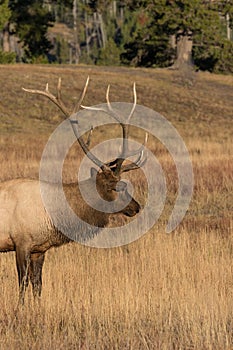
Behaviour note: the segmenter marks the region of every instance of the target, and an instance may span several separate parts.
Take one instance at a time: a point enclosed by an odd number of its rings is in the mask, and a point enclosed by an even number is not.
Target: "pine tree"
[[[34,59],[38,59],[40,57],[45,57],[51,48],[51,44],[47,37],[47,32],[49,27],[53,25],[53,18],[51,12],[43,5],[43,1],[35,0],[31,1],[27,0],[10,0],[9,4],[12,14],[10,20],[14,25],[15,34],[19,37],[20,42],[22,42],[24,49],[24,60],[27,62],[33,62]]]
[[[9,19],[11,14],[10,10],[8,6],[8,0],[0,0],[0,32],[4,27],[6,23],[7,23]]]
[[[8,0],[0,0],[0,31],[2,31],[2,49],[0,49],[0,62],[1,64],[8,63],[14,63],[15,61],[15,54],[10,52],[9,33],[9,19],[11,14],[10,10],[8,6]]]
[[[144,25],[135,33],[134,37],[125,47],[126,53],[122,56],[137,65],[158,66],[170,65],[174,68],[180,69],[186,66],[191,66],[193,63],[198,66],[205,69],[213,70],[220,56],[220,51],[223,47],[224,29],[219,14],[219,3],[203,0],[141,0],[143,1],[132,0],[129,5],[136,9],[140,9],[140,13],[146,18]],[[229,13],[229,6],[227,8]]]

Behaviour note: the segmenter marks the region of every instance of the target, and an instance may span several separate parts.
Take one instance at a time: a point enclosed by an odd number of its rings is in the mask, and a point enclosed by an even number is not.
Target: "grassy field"
[[[86,106],[104,102],[106,87],[110,82],[112,101],[132,101],[132,82],[137,82],[138,103],[162,113],[175,126],[187,145],[193,164],[195,183],[192,201],[186,216],[177,229],[171,234],[165,234],[165,226],[173,206],[178,186],[177,176],[174,163],[165,148],[156,139],[150,138],[148,146],[160,161],[166,176],[168,190],[166,204],[160,219],[152,229],[139,240],[126,246],[112,249],[97,249],[75,244],[70,244],[47,253],[44,269],[42,298],[40,304],[35,304],[29,289],[24,309],[17,309],[18,289],[14,253],[0,254],[0,349],[137,349],[233,349],[233,234],[232,230],[233,180],[232,145],[233,77],[199,73],[186,75],[167,70],[157,70],[71,66],[43,66],[17,65],[13,66],[0,66],[0,79],[2,87],[0,94],[0,180],[22,177],[38,178],[40,157],[49,135],[63,119],[58,109],[46,100],[23,92],[22,87],[43,89],[47,81],[54,92],[58,76],[62,78],[64,99],[71,108],[77,99],[87,76],[90,75],[91,81],[85,101]],[[76,145],[65,161],[64,177],[66,181],[74,180],[82,154]],[[143,200],[144,182],[137,170],[131,177],[138,191],[137,196]],[[104,130],[98,130],[93,138],[96,143],[102,139]]]

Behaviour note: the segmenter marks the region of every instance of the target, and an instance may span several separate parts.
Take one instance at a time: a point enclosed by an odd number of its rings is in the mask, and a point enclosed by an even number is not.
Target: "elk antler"
[[[137,102],[136,85],[134,82],[133,89],[134,101],[130,112],[126,120],[123,121],[121,116],[113,109],[109,99],[110,84],[108,87],[106,93],[107,108],[103,107],[89,107],[81,105],[84,109],[102,111],[108,114],[114,118],[120,125],[122,129],[123,141],[122,150],[118,158],[106,164],[108,166],[113,170],[116,175],[132,170],[137,169],[143,165],[146,161],[147,158],[143,159],[143,152],[146,144],[148,140],[148,133],[145,134],[145,139],[143,145],[139,149],[132,151],[129,150],[128,145],[129,130],[130,120],[135,110]],[[125,159],[131,156],[137,155],[138,154],[140,155],[136,161],[126,165],[122,165]]]
[[[69,118],[73,131],[80,145],[84,152],[88,157],[91,161],[104,171],[112,170],[94,155],[89,149],[90,139],[92,132],[93,128],[92,127],[88,136],[88,139],[86,143],[83,139],[79,134],[77,126],[78,122],[79,121],[70,119],[71,116],[78,111],[85,96],[89,82],[89,76],[87,79],[79,100],[71,114],[68,109],[62,100],[61,95],[61,78],[58,79],[57,92],[57,96],[53,95],[49,90],[47,82],[45,90],[37,90],[21,88],[25,91],[34,94],[38,94],[46,97],[56,105],[57,105],[67,118]]]

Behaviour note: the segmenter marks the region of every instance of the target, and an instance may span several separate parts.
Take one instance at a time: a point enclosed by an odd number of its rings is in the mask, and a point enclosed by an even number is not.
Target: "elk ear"
[[[90,171],[90,174],[92,178],[96,177],[96,176],[98,172],[95,168],[92,167]]]
[[[119,181],[116,186],[116,192],[119,192],[125,190],[127,186],[127,183],[123,182],[124,181]]]

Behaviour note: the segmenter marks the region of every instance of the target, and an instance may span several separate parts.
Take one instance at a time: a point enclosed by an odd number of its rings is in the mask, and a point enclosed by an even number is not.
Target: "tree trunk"
[[[230,17],[228,13],[226,14],[226,18],[227,32],[227,39],[230,40],[231,40],[231,34],[230,21]]]
[[[8,23],[4,26],[3,31],[3,37],[2,35],[3,40],[2,47],[4,52],[10,52],[10,40],[9,27],[9,23]]]
[[[101,13],[98,13],[98,18],[100,29],[100,33],[101,37],[102,47],[105,48],[106,44],[106,35],[105,31],[103,18]]]
[[[74,52],[74,63],[77,64],[79,63],[80,50],[79,45],[78,39],[77,26],[77,0],[73,0],[73,28]]]
[[[191,68],[193,66],[192,55],[193,40],[191,34],[187,34],[183,35],[179,34],[176,41],[176,48],[177,56],[174,63],[172,67],[174,69],[181,69],[188,66]]]
[[[89,23],[87,11],[85,11],[85,35],[86,47],[86,51],[88,57],[90,54],[89,37]]]

